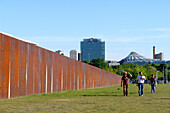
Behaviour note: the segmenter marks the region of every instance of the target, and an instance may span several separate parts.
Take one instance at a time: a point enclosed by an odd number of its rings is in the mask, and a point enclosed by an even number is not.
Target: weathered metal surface
[[[3,99],[3,94],[2,96],[3,92],[3,83],[2,85],[3,81],[2,76],[3,78],[2,71],[2,65],[3,67],[2,60],[3,53],[2,42],[2,36],[4,35],[0,34],[0,99]]]
[[[23,41],[7,35],[0,32],[0,99],[4,99],[11,98],[28,95],[35,94],[39,94],[57,92],[69,90],[75,90],[88,88],[92,88],[108,86],[113,85],[120,84],[120,80],[121,76],[114,74],[98,68],[92,66],[75,60],[45,49],[37,46],[34,44]]]
[[[3,99],[8,98],[8,93],[9,79],[9,70],[10,72],[9,68],[10,56],[10,44],[11,46],[10,41],[10,37],[4,36],[2,36],[2,47],[1,51],[2,57],[1,55],[2,62],[1,60],[2,64],[1,70],[2,68],[1,72],[2,71],[1,75],[2,74],[1,78],[2,82],[2,86],[1,89],[2,87],[1,98]]]

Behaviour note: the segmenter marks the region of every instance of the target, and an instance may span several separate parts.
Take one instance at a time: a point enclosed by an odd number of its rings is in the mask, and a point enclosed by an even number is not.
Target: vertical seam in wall
[[[53,66],[52,64],[51,75],[51,94],[53,91]]]
[[[35,80],[34,76],[35,78],[35,72],[34,74],[35,70],[35,58],[36,56],[33,57],[33,95],[35,92],[34,91],[35,83],[34,78]],[[33,52],[35,56],[35,48],[34,46],[33,51]]]
[[[47,70],[48,72],[47,67],[47,63],[46,65],[46,82],[45,93],[47,93]]]
[[[26,78],[26,96],[27,94],[27,61],[26,64],[26,76],[25,74]]]
[[[76,70],[77,76],[77,90],[79,90],[79,78],[78,67],[79,63],[77,63],[77,72]]]
[[[61,91],[63,91],[63,69],[62,67],[61,78]]]
[[[65,75],[66,79],[65,81],[66,81],[65,83],[66,89],[67,91],[67,68],[68,63],[67,65],[67,59],[66,62],[65,66],[66,66],[65,70],[66,76]]]
[[[10,82],[11,70],[11,61],[9,61],[9,78],[8,91],[8,99],[10,99]]]
[[[75,89],[75,61],[73,64],[73,68],[74,72],[73,70],[73,75],[74,81],[73,79],[74,91]]]

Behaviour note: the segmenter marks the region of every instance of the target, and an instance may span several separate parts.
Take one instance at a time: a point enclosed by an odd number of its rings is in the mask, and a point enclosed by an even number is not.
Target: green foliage
[[[150,78],[152,74],[156,75],[156,70],[158,71],[157,74],[158,80],[161,77],[163,77],[163,68],[165,69],[167,68],[167,64],[163,63],[165,64],[154,64],[156,63],[152,64],[142,65],[132,64],[124,63],[120,65],[112,66],[109,67],[107,63],[103,60],[105,59],[99,58],[97,59],[93,59],[91,62],[87,61],[83,61],[83,62],[97,67],[113,73],[120,75],[123,75],[121,74],[123,73],[118,70],[123,70],[131,73],[134,76],[130,79],[134,79],[132,80],[136,79],[139,74],[140,70],[143,74],[144,75],[145,75],[147,79],[151,79]],[[168,76],[170,80],[170,67],[169,65],[168,68],[168,74],[169,76]],[[164,70],[164,74],[166,73]]]
[[[105,70],[110,70],[108,65],[104,60],[103,58],[96,58],[98,59],[93,59],[93,60],[89,62],[90,61],[83,61],[83,62],[94,66]]]

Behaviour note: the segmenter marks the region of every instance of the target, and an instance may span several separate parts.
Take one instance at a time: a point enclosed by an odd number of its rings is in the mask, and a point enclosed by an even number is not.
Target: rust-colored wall
[[[120,84],[120,80],[121,76],[117,75],[95,67],[67,57],[37,46],[34,44],[23,41],[7,35],[0,32],[0,99],[4,99],[11,98],[28,95],[37,94],[49,93],[70,90],[76,90],[81,89],[101,87],[115,85]]]

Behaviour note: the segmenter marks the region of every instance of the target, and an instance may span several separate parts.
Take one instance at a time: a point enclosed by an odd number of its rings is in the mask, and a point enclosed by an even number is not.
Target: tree
[[[107,70],[108,66],[109,67],[107,63],[105,62],[103,58],[96,58],[98,59],[93,59],[89,64],[97,67],[103,69]]]
[[[154,71],[159,70],[159,72],[157,74],[158,74],[158,78],[159,78],[163,76],[162,72],[163,66],[165,70],[165,67],[166,69],[167,64],[154,64],[140,65],[134,64],[122,63],[121,65],[111,66],[109,67],[107,63],[103,60],[105,59],[99,58],[95,59],[94,58],[91,62],[87,61],[83,61],[83,62],[97,67],[113,73],[120,75],[122,75],[120,71],[118,70],[123,70],[131,73],[134,76],[130,79],[132,79],[136,80],[137,76],[138,76],[140,71],[145,75],[148,80],[151,76],[151,74],[155,74],[157,73]],[[169,66],[168,69],[170,68]]]

